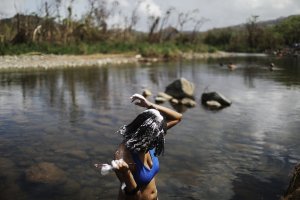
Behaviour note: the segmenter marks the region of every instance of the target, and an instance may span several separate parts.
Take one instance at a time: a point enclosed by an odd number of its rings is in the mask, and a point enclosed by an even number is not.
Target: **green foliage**
[[[229,28],[225,29],[216,29],[208,32],[207,35],[204,40],[205,44],[206,44],[221,48],[222,49],[226,49],[226,47],[229,43],[233,35],[233,33],[231,29]]]
[[[257,23],[257,16],[253,16],[253,17],[249,19],[245,27],[217,29],[206,32],[203,40],[205,44],[216,47],[221,50],[229,51],[242,52],[263,52],[267,50],[282,48],[286,46],[290,46],[291,44],[300,42],[300,16],[293,16],[289,17],[278,24],[274,26],[263,26]]]
[[[297,16],[291,16],[284,20],[279,24],[275,26],[274,31],[278,33],[276,34],[281,34],[284,39],[286,45],[291,45],[291,44],[300,42],[300,17],[299,15]]]
[[[181,52],[213,52],[220,50],[242,52],[262,52],[269,49],[274,49],[300,42],[300,16],[292,16],[284,20],[279,24],[274,27],[270,27],[260,24],[258,21],[259,16],[252,16],[247,20],[245,25],[236,27],[215,29],[204,33],[198,32],[200,28],[207,20],[203,19],[198,20],[197,10],[190,11],[186,13],[178,11],[177,16],[177,23],[172,25],[172,20],[169,21],[170,15],[176,14],[173,7],[168,10],[159,19],[150,15],[147,16],[149,33],[136,31],[135,29],[140,17],[136,11],[142,1],[134,5],[132,13],[123,15],[121,8],[118,1],[102,1],[94,0],[88,1],[87,11],[81,16],[74,17],[73,8],[74,1],[70,1],[68,7],[64,7],[61,1],[56,0],[54,5],[49,5],[46,3],[42,9],[45,13],[25,15],[17,13],[14,17],[6,19],[0,20],[0,54],[18,54],[34,52],[39,52],[49,54],[81,54],[104,53],[115,53],[134,52],[142,54],[144,56],[169,58],[178,57]],[[184,31],[183,27],[188,24],[192,25],[191,31]],[[108,24],[121,16],[125,18],[114,24]],[[65,19],[61,18],[60,12],[66,13]],[[49,8],[55,5],[55,9]]]
[[[260,51],[276,49],[281,48],[284,46],[284,40],[281,34],[275,31],[273,27],[268,27],[262,30],[264,31],[261,34],[258,46],[257,47]]]
[[[138,53],[145,57],[162,57],[167,58],[176,57],[178,56],[180,51],[176,45],[171,43],[158,44],[146,43],[142,43],[138,45]]]
[[[37,52],[45,54],[71,54],[76,55],[80,54],[109,53],[122,53],[133,52],[138,53],[146,57],[157,57],[169,59],[170,58],[175,58],[179,56],[181,52],[191,51],[192,50],[198,52],[206,52],[208,51],[213,52],[216,50],[212,47],[208,48],[207,46],[195,45],[175,45],[175,43],[169,43],[153,44],[145,42],[144,43],[108,42],[86,43],[81,42],[76,44],[72,43],[67,45],[61,44],[56,44],[42,43],[38,44],[34,43],[29,43],[12,45],[7,43],[0,44],[0,55],[16,55]]]
[[[101,29],[89,20],[76,21],[69,16],[70,18],[57,22],[54,17],[44,17],[19,15],[4,23],[0,24],[0,55],[9,55],[36,52],[47,54],[82,54],[105,53],[119,53],[132,52],[139,53],[147,57],[175,58],[180,56],[181,52],[214,52],[218,50],[240,52],[263,52],[266,50],[278,49],[291,44],[300,42],[300,16],[291,16],[275,26],[264,26],[259,24],[257,20],[258,16],[253,16],[246,22],[245,26],[215,29],[209,31],[205,33],[195,32],[187,32],[179,31],[171,27],[165,30],[157,31],[152,33],[152,40],[149,40],[148,33],[140,32],[130,29],[106,29],[107,27]],[[22,36],[27,37],[23,40],[15,40],[21,29],[26,30]],[[18,21],[23,27],[17,28]],[[38,32],[38,25],[42,25]],[[9,41],[19,41],[13,43]]]

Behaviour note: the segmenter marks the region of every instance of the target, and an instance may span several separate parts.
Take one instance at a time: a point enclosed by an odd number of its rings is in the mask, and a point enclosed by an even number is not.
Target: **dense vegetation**
[[[212,45],[220,49],[228,51],[249,52],[263,52],[269,50],[275,50],[285,48],[290,48],[296,43],[300,43],[300,15],[295,15],[297,16],[292,16],[282,19],[277,22],[272,24],[261,23],[257,22],[258,16],[252,16],[244,26],[233,27],[227,28],[210,30],[206,34],[204,41],[207,45]]]
[[[128,52],[140,53],[144,56],[159,56],[167,58],[178,56],[180,52],[213,52],[216,50],[220,50],[240,52],[260,52],[282,48],[300,42],[300,16],[292,16],[271,25],[258,22],[258,16],[251,17],[244,25],[233,27],[219,29],[215,29],[205,32],[200,32],[202,25],[208,20],[198,16],[198,9],[185,13],[178,11],[174,8],[168,9],[163,16],[158,17],[153,15],[149,12],[147,17],[148,31],[140,32],[135,30],[140,19],[137,10],[145,1],[138,1],[129,14],[122,14],[118,1],[110,2],[103,0],[89,0],[89,7],[86,12],[79,19],[74,16],[73,9],[74,0],[70,0],[65,17],[60,14],[63,8],[61,0],[46,0],[37,13],[25,14],[21,12],[17,14],[12,18],[0,20],[0,55],[30,53],[38,52],[42,53],[65,54],[119,53]],[[171,15],[178,20],[173,25],[170,21]],[[115,18],[122,19],[115,23],[111,21]],[[186,31],[187,25],[192,30]]]

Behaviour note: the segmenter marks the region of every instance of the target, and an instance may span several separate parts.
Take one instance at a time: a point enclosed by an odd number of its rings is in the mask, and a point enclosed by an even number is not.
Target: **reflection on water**
[[[96,162],[109,162],[117,145],[121,141],[121,137],[113,133],[122,125],[131,121],[142,109],[129,104],[129,95],[148,87],[154,94],[164,90],[165,86],[177,78],[183,77],[195,83],[196,102],[200,103],[200,95],[206,90],[220,92],[234,102],[231,106],[220,111],[210,111],[199,105],[191,110],[183,107],[177,108],[184,113],[184,120],[175,128],[170,130],[167,138],[165,155],[161,159],[161,169],[157,179],[160,199],[271,199],[278,199],[288,184],[288,175],[293,166],[300,161],[300,140],[298,132],[300,125],[300,72],[299,59],[249,58],[210,60],[206,62],[163,63],[150,66],[112,66],[100,68],[93,67],[73,69],[49,70],[1,71],[0,77],[0,199],[39,199],[116,199],[118,183],[116,176],[101,176],[91,165]],[[26,172],[31,166],[44,162],[53,163],[64,172],[65,180],[59,184],[31,184],[26,179]],[[218,64],[232,61],[238,66],[234,71],[230,71],[225,67]],[[275,62],[276,68],[272,71],[268,70],[269,62]]]

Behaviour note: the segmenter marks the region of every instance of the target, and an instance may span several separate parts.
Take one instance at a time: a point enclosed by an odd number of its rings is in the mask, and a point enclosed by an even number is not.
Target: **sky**
[[[139,20],[136,29],[143,30],[147,29],[149,26],[149,21],[147,21],[149,14],[155,16],[163,16],[169,8],[176,8],[174,9],[168,22],[172,25],[177,24],[178,14],[181,13],[191,13],[194,9],[198,10],[191,16],[196,19],[206,19],[200,30],[205,30],[215,28],[241,24],[242,23],[246,23],[251,16],[259,16],[258,20],[260,21],[274,19],[296,14],[300,14],[300,0],[142,0],[142,1],[137,10]],[[0,0],[0,17],[5,18],[13,16],[16,12],[20,12],[26,14],[39,11],[46,0]],[[117,23],[124,20],[124,16],[128,16],[137,5],[140,0],[118,0],[119,13],[121,14],[109,20],[113,23]],[[89,0],[60,0],[62,1],[61,14],[65,14],[68,6],[71,1],[74,1],[73,5],[74,15],[79,19],[87,10]],[[193,29],[194,25],[193,23],[187,23],[183,29],[189,30]],[[116,0],[105,0],[110,3]],[[53,2],[56,0],[48,0]]]

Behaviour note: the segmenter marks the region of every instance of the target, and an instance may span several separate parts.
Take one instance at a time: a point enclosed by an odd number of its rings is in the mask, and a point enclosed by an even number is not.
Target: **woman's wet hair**
[[[165,140],[164,136],[166,133],[167,128],[166,123],[164,119],[158,110],[152,109],[148,109],[143,112],[136,117],[129,125],[124,125],[116,132],[123,135],[125,145],[130,151],[135,152],[146,152],[151,149],[155,148],[155,155],[157,156],[162,154],[164,150],[164,146]]]

